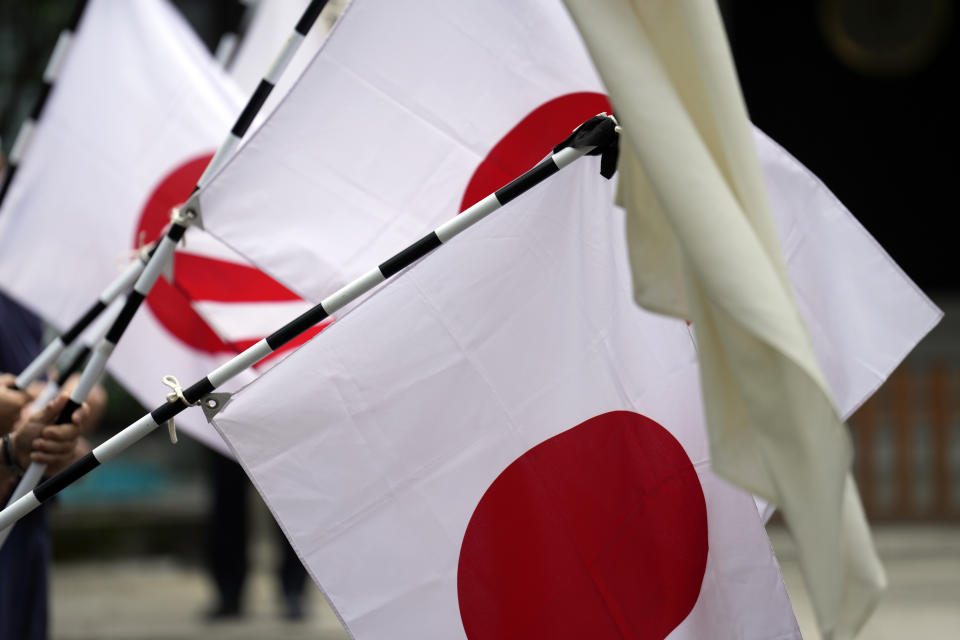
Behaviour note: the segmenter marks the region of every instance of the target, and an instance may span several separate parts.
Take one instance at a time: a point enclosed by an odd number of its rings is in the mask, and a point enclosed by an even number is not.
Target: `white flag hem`
[[[848,420],[884,383],[895,369],[903,362],[916,345],[921,340],[942,320],[944,313],[904,271],[877,240],[845,206],[826,184],[775,140],[754,125],[753,129],[754,137],[762,135],[769,144],[769,149],[786,161],[778,163],[780,167],[789,167],[801,175],[808,183],[812,192],[825,194],[828,200],[836,204],[845,215],[834,216],[834,221],[838,224],[849,226],[859,231],[858,235],[871,245],[874,249],[914,292],[931,315],[929,322],[920,328],[915,342],[905,344],[895,355],[893,359],[894,365],[887,371],[879,371],[876,383],[863,391],[851,405],[843,407],[838,406],[832,390],[828,394],[834,402],[838,413],[844,421]],[[796,289],[793,294],[797,296]],[[805,323],[810,321],[805,318]]]

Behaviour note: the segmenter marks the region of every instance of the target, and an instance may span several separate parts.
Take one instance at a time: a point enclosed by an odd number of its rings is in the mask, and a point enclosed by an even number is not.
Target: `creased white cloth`
[[[778,505],[797,541],[801,563],[821,629],[830,637],[852,636],[869,614],[886,582],[850,474],[851,444],[837,411],[793,292],[736,76],[717,7],[711,0],[679,0],[671,2],[565,0],[599,70],[624,129],[620,170],[619,202],[628,209],[628,235],[636,299],[645,307],[692,321],[696,335],[714,468],[720,475]],[[928,301],[903,313],[930,312]]]

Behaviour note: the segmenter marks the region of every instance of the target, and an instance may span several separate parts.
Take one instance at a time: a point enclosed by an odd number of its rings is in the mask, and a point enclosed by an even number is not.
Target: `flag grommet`
[[[178,208],[187,219],[181,223],[185,226],[195,226],[201,229],[204,229],[201,206],[199,200],[196,196],[196,192],[194,192],[183,205]],[[179,223],[171,219],[175,224]]]
[[[214,392],[205,396],[200,400],[199,404],[208,422],[212,422],[213,418],[221,411],[222,411],[232,398],[233,394],[226,392]]]

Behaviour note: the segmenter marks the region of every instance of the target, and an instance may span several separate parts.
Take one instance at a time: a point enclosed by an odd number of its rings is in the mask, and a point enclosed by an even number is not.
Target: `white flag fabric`
[[[696,356],[686,324],[640,310],[632,301],[622,217],[612,206],[613,185],[599,177],[597,159],[579,161],[428,256],[232,398],[215,421],[337,613],[356,640],[647,638],[738,640],[801,638],[780,575],[752,498],[715,477],[710,468],[698,392]]]
[[[244,95],[252,94],[279,51],[291,34],[304,9],[308,6],[310,0],[260,0],[247,10],[253,12],[250,21],[227,67],[231,76]],[[256,117],[254,127],[258,126],[288,91],[316,53],[342,7],[342,0],[330,0],[299,47]]]
[[[793,293],[718,8],[713,0],[682,0],[658,7],[638,0],[620,0],[599,5],[581,0],[566,0],[607,86],[616,111],[626,123],[620,166],[620,200],[626,208],[636,299],[646,307],[691,320],[696,333],[714,468],[725,478],[778,504],[796,539],[800,561],[822,631],[831,638],[851,637],[865,621],[886,583],[850,473],[853,452]],[[914,305],[893,322],[934,312],[928,303]],[[812,254],[823,252],[794,245],[786,248]],[[887,345],[873,344],[869,348],[884,352]]]
[[[304,297],[316,301],[529,167],[582,120],[609,108],[604,88],[564,7],[552,0],[514,4],[483,2],[456,3],[355,0],[344,13],[320,52],[272,116],[233,159],[198,195],[206,227]],[[875,390],[941,315],[812,173],[756,130],[755,141],[773,210],[776,231],[802,316],[811,330],[814,351],[841,414],[848,415]]]
[[[814,174],[758,129],[754,128],[753,135],[766,190],[792,289],[810,335],[816,356],[841,416],[846,419],[872,395],[913,348],[942,318],[943,313],[906,275],[849,211]]]
[[[238,94],[177,10],[164,1],[90,0],[62,71],[0,213],[0,287],[62,330],[94,302],[139,242],[155,240],[169,219],[170,209],[184,201],[241,107]],[[260,302],[283,315],[301,311],[304,303],[296,295],[252,267],[217,240],[192,228],[173,262],[174,283],[161,276],[112,355],[108,370],[149,408],[161,403],[168,389],[159,382],[164,375],[173,374],[186,384],[198,380],[235,352],[263,337],[262,315],[248,312]],[[225,451],[224,443],[197,410],[179,417],[176,424],[205,443]]]
[[[525,171],[584,119],[610,108],[605,91],[574,25],[559,0],[539,0],[515,6],[489,2],[450,3],[434,0],[412,3],[358,0],[349,5],[315,59],[274,114],[217,176],[199,194],[205,227],[303,297],[316,302],[468,205]],[[755,141],[788,271],[817,356],[841,414],[848,415],[873,393],[940,316],[938,311],[819,180],[768,137],[755,130]]]
[[[475,201],[529,167],[579,123],[607,107],[600,81],[566,12],[556,0],[538,0],[517,6],[493,3],[359,1],[348,5],[320,52],[274,112],[223,171],[198,193],[204,227],[306,298],[316,301],[456,212],[467,194]],[[499,154],[489,155],[492,147],[515,127],[517,136]],[[474,190],[467,184],[485,158],[486,166]],[[550,130],[538,145],[525,138],[546,127]]]

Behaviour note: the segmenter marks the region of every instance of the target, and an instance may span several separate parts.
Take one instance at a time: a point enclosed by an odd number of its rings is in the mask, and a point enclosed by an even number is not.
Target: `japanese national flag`
[[[685,323],[644,312],[633,303],[621,213],[612,207],[613,185],[600,177],[598,160],[584,158],[425,258],[235,396],[215,421],[305,563],[356,640],[558,640],[652,638],[733,640],[801,638],[778,569],[752,498],[720,480],[710,471],[692,340]]]
[[[317,301],[532,166],[582,121],[609,108],[604,87],[561,0],[532,0],[527,2],[355,0],[348,6],[319,52],[287,97],[238,154],[197,194],[206,228],[306,299]],[[941,315],[823,183],[775,142],[754,128],[754,140],[790,278],[818,360],[841,416],[848,416],[872,394]]]
[[[603,87],[564,8],[555,0],[522,3],[354,0],[309,68],[263,127],[196,198],[207,228],[306,298],[317,301],[534,164],[578,123],[609,107]],[[878,387],[940,315],[818,179],[759,131],[754,134],[791,282],[812,335],[814,350],[841,414],[849,414]],[[409,422],[376,422],[375,428],[338,431],[296,416],[305,404],[278,407],[266,398],[296,385],[299,394],[327,394],[327,369],[306,364],[258,396],[252,387],[239,397],[255,395],[264,406],[229,407],[223,429],[236,432],[238,452],[246,448],[254,478],[272,476],[302,500],[284,510],[281,494],[274,507],[292,537],[318,535],[300,549],[309,562],[318,539],[333,540],[342,529],[315,533],[331,521],[345,529],[367,517],[368,512],[317,511],[314,503],[342,502],[340,477],[310,476],[310,485],[293,485],[301,460],[330,462],[309,445],[313,439],[345,446],[371,446],[379,462],[406,454],[424,441]],[[357,394],[373,403],[377,385],[363,386],[349,373],[383,365],[391,376],[408,376],[411,386],[425,375],[423,366],[402,372],[391,364],[402,356],[392,351],[374,364],[351,361],[332,378],[341,397],[322,400],[349,404]],[[378,618],[379,604],[355,586],[329,594],[343,602],[355,630]],[[426,412],[434,407],[423,397],[396,393],[368,412],[377,417],[399,403],[426,427],[449,420]],[[368,322],[362,340],[374,340],[373,324],[386,331],[407,320],[401,342],[418,346],[417,320],[392,308]],[[414,432],[415,446],[400,438],[377,441],[368,429],[389,430],[395,423]],[[273,448],[274,433],[258,433],[256,421],[273,421],[277,410],[276,424],[294,430]],[[437,568],[431,564],[418,585],[403,584],[411,600],[429,592]],[[514,311],[498,291],[482,303],[508,320]],[[409,567],[392,564],[382,548],[373,555],[398,579]],[[561,352],[575,335],[547,333]],[[404,482],[383,470],[386,484],[399,490]],[[700,403],[698,391],[691,386],[681,402]],[[360,480],[353,501],[374,490]],[[338,359],[353,348],[328,347]],[[344,464],[368,470],[354,458],[342,457]],[[487,483],[465,507],[474,510]],[[372,546],[379,543],[373,530],[363,530]],[[311,388],[297,376],[316,374]],[[278,489],[264,480],[261,489],[269,495]],[[527,440],[528,450],[550,438]],[[408,529],[384,527],[385,536]],[[505,287],[515,275],[512,271],[502,277]],[[345,577],[353,568],[338,564]],[[307,349],[318,358],[320,346]],[[336,582],[318,575],[325,586]],[[495,251],[501,240],[487,242]]]
[[[241,105],[234,89],[176,9],[163,0],[91,0],[85,11],[59,77],[0,212],[0,286],[61,330],[80,316],[115,277],[140,242],[155,240],[169,219],[171,208],[185,201],[219,142],[226,135]],[[173,262],[173,282],[161,277],[111,357],[108,369],[145,405],[156,406],[168,391],[159,381],[171,373],[187,384],[204,376],[238,350],[254,342],[305,306],[298,296],[257,270],[214,238],[191,228]],[[198,412],[187,412],[176,424],[206,443],[225,450],[222,441]]]

